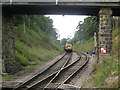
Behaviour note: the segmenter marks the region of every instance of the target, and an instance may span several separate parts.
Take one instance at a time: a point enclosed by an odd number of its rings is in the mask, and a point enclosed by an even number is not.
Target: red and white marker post
[[[101,48],[101,53],[106,53],[106,48]]]

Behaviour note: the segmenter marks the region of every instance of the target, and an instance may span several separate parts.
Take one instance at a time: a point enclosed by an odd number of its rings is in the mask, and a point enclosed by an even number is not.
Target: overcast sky
[[[66,38],[71,37],[71,39],[74,35],[74,32],[78,30],[76,28],[79,22],[80,21],[84,21],[84,18],[88,17],[87,16],[73,15],[64,15],[66,16],[60,15],[47,15],[45,16],[50,16],[50,17],[53,21],[54,28],[56,28],[57,29],[59,34],[60,34],[60,38],[58,38],[59,40],[63,38]]]

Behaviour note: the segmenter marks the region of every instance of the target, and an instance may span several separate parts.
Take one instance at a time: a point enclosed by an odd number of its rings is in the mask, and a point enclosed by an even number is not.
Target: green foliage
[[[72,40],[73,43],[77,43],[75,42],[83,40],[88,40],[92,37],[94,36],[94,32],[98,32],[97,27],[98,29],[97,25],[97,21],[93,19],[97,17],[90,16],[90,17],[85,18],[83,23],[82,24],[80,20],[78,27],[77,25],[78,31],[76,31],[73,39]]]
[[[52,37],[57,40],[58,36],[58,33],[57,33],[55,28],[53,28],[53,20],[49,18],[51,17],[46,17],[42,15],[15,15],[14,18],[14,26],[19,27],[17,26],[23,25],[24,33],[25,31],[25,29],[28,28],[38,33],[38,35],[40,31],[42,31],[46,34],[51,36]]]
[[[112,52],[115,56],[118,56],[118,51],[120,48],[119,36],[120,34],[120,24],[118,30],[117,28],[113,29],[113,36],[112,34],[113,41],[112,39],[113,43]]]
[[[32,60],[38,59],[36,56],[30,53],[29,53],[27,49],[29,49],[29,47],[24,44],[24,43],[17,40],[15,42],[15,52],[16,60],[22,64],[23,65],[28,65],[29,60],[30,61],[34,61]]]
[[[12,76],[13,75],[5,74],[7,75],[2,75],[2,80],[4,81],[8,81]]]
[[[26,58],[20,54],[16,51],[15,54],[16,58],[14,59],[22,65],[25,66],[29,64],[28,60],[24,59]]]
[[[24,24],[25,20],[27,16],[25,15],[20,16],[22,15],[16,15],[13,17],[14,19],[13,18],[14,22],[14,26],[18,26],[22,24]]]
[[[95,71],[92,76],[92,79],[89,80],[91,84],[92,81],[93,85],[92,86],[99,88],[115,88],[113,89],[118,90],[118,84],[119,80],[118,82],[118,77],[120,73],[119,72],[119,60],[118,56],[119,58],[118,53],[119,55],[118,51],[120,47],[119,44],[118,39],[119,33],[118,29],[119,30],[119,28],[117,29],[118,28],[114,28],[112,34],[113,43],[112,50],[112,56],[108,57],[109,56],[104,57],[105,62],[102,66],[100,65],[96,62],[96,64],[94,64]],[[120,25],[118,26],[119,27],[120,27]],[[89,84],[88,82],[87,84]]]
[[[94,50],[94,46],[93,37],[88,40],[82,40],[84,41],[80,40],[82,41],[78,41],[73,45],[73,49],[77,51],[84,52],[88,52],[90,55],[90,52]],[[86,47],[87,47],[87,48],[86,49]]]
[[[61,44],[64,45],[67,43],[67,39],[65,38],[64,37],[61,41]]]
[[[53,28],[53,20],[49,18],[51,17],[47,17],[38,15],[33,15],[35,16],[30,16],[30,21],[31,19],[30,23],[31,29],[35,31],[36,32],[38,32],[40,28],[45,34],[52,36],[50,37],[52,37],[57,40],[57,37],[58,33],[57,35],[56,30],[57,29]]]
[[[60,45],[58,44],[57,39],[57,35],[58,35],[55,28],[53,28],[53,21],[48,17],[46,17],[42,15],[15,15],[14,18],[14,24],[15,46],[15,58],[16,62],[17,62],[24,67],[31,67],[30,62],[36,63],[37,64],[41,63],[46,60],[48,60],[54,57],[54,55],[58,54],[62,50]]]
[[[115,88],[113,89],[118,90],[118,79],[116,79],[119,75],[119,65],[118,67],[119,62],[118,58],[119,56],[117,55],[119,55],[118,51],[120,48],[118,40],[118,38],[120,34],[119,30],[120,26],[119,24],[117,25],[119,25],[118,28],[114,28],[112,33],[112,37],[113,41],[112,39],[113,44],[111,45],[113,45],[112,48],[112,56],[106,57],[104,57],[105,62],[102,66],[97,63],[97,60],[95,65],[94,63],[94,66],[95,70],[93,74],[91,75],[92,79],[88,80],[88,87],[91,83],[92,84],[91,87],[102,88]],[[78,34],[79,31],[77,31],[75,36],[74,39],[75,39],[76,36],[77,41],[76,39],[76,41],[74,40],[72,41],[75,41],[75,43],[73,47],[75,50],[83,52],[88,52],[90,55],[90,51],[94,49],[94,44],[93,37],[89,39],[77,39],[79,37],[80,34]],[[80,29],[83,27],[79,27]],[[81,32],[83,35],[85,34]],[[87,26],[90,28],[92,27]],[[78,36],[77,38],[77,33],[78,35]],[[97,58],[96,56],[95,59]],[[120,24],[120,21],[119,22]]]
[[[95,83],[94,82],[94,86],[97,86],[99,88],[105,88],[103,87],[108,88],[118,88],[117,83],[116,86],[113,87],[106,84],[106,82],[107,84],[106,79],[109,79],[113,77],[117,77],[118,75],[118,62],[107,58],[105,59],[106,61],[104,62],[106,62],[102,67],[98,64],[96,63],[95,67],[96,69],[96,73],[95,71],[96,75],[95,73],[93,77],[92,78],[92,79]],[[114,74],[111,72],[116,72]]]

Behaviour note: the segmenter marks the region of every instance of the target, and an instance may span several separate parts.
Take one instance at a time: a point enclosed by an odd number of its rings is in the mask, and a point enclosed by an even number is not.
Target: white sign
[[[101,53],[106,53],[106,48],[101,48]]]

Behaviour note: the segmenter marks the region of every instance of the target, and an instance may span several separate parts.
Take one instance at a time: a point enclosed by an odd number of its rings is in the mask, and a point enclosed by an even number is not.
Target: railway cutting
[[[75,81],[76,81],[77,76],[87,69],[90,61],[91,60],[89,55],[86,54],[81,52],[72,51],[72,52],[65,53],[57,60],[45,69],[42,71],[38,73],[32,77],[30,78],[26,81],[20,84],[19,85],[9,89],[14,90],[52,90],[63,89],[61,90],[68,89],[76,89],[76,90],[81,88],[81,85],[76,85]]]

